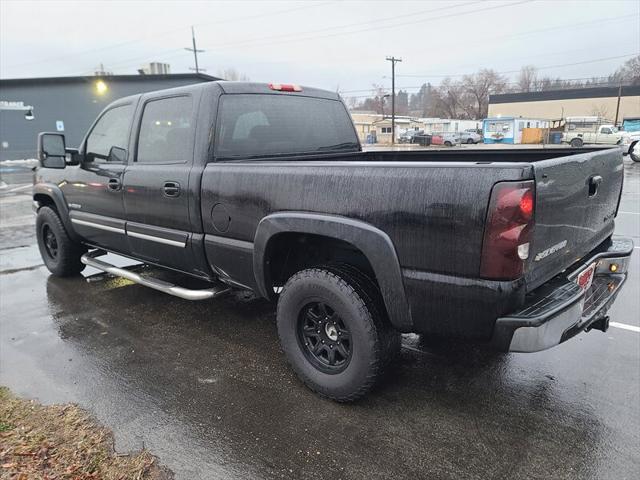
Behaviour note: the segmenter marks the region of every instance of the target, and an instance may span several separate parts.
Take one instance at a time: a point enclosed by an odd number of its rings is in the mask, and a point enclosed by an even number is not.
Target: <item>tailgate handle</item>
[[[597,192],[598,187],[602,181],[603,179],[600,175],[596,175],[589,178],[589,197],[595,196]]]

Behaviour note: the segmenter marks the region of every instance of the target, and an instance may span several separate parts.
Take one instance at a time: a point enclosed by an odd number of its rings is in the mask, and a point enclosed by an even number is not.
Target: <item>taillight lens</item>
[[[517,278],[523,275],[525,261],[529,254],[529,245],[534,223],[535,195],[533,180],[524,182],[500,182],[493,186],[485,228],[480,269],[480,277],[499,280],[508,280]]]

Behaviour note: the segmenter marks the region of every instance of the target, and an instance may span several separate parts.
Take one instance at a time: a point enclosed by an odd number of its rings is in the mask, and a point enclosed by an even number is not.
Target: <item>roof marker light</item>
[[[269,83],[269,88],[273,90],[279,91],[292,92],[300,92],[303,90],[302,89],[299,85],[289,84]]]

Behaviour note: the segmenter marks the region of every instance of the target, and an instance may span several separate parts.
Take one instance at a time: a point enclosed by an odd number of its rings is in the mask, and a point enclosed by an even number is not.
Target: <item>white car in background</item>
[[[482,143],[482,136],[475,129],[469,129],[459,133],[460,143],[473,144]]]

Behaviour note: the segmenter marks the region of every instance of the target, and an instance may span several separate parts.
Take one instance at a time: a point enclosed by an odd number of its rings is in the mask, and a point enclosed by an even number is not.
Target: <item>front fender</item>
[[[403,283],[401,270],[393,243],[386,233],[368,223],[339,216],[302,212],[281,212],[269,215],[260,221],[255,235],[253,264],[256,283],[261,294],[268,298],[272,296],[268,284],[265,253],[269,242],[275,235],[282,233],[303,233],[325,236],[348,242],[363,253],[371,265],[382,294],[384,302],[392,324],[401,331],[411,331],[413,325]]]
[[[50,183],[36,183],[33,188],[33,198],[41,207],[43,203],[37,199],[43,196],[49,198],[54,204],[69,236],[75,241],[80,242],[81,238],[77,234],[74,229],[70,220],[69,211],[65,198],[61,190],[57,185]]]

